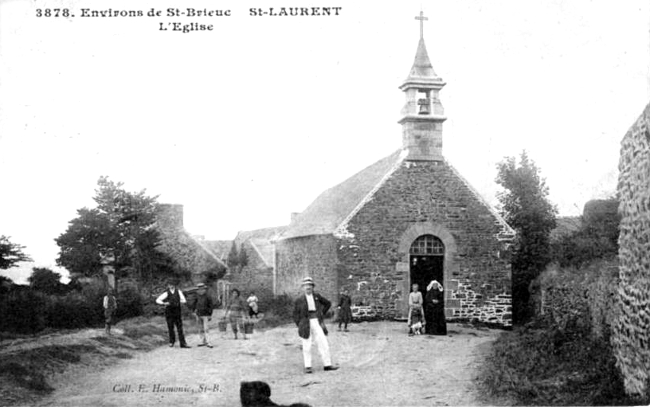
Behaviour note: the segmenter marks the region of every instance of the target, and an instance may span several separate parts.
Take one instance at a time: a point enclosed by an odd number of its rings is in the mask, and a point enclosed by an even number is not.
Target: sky
[[[424,37],[435,72],[447,83],[439,95],[448,118],[443,127],[443,155],[492,205],[497,205],[496,163],[525,150],[541,170],[560,215],[579,216],[586,201],[615,193],[620,141],[650,99],[650,6],[647,1],[480,0],[307,2],[241,1],[0,0],[0,233],[21,245],[37,266],[54,268],[59,249],[54,242],[81,207],[92,207],[97,180],[104,175],[133,191],[145,190],[163,203],[184,204],[184,228],[207,239],[232,239],[238,231],[288,224],[291,212],[302,212],[319,194],[401,147],[400,111],[406,98],[398,88],[408,74],[416,52],[420,26],[414,17],[424,10]],[[276,9],[289,5],[341,7],[338,16],[251,16],[250,8]],[[165,16],[167,8],[230,10],[230,16],[211,17]],[[144,17],[82,17],[82,9],[143,11]],[[212,31],[177,32],[168,23],[213,25]],[[27,266],[0,272],[22,284],[31,270]],[[74,17],[38,17],[39,11],[65,7]],[[161,10],[161,16],[146,17],[150,9]]]

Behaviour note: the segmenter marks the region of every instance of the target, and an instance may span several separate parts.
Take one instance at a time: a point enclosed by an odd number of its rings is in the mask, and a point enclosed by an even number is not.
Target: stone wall
[[[650,381],[650,298],[650,107],[649,104],[640,117],[632,126],[622,140],[619,165],[618,193],[620,201],[619,212],[621,216],[619,241],[620,280],[618,293],[619,297],[620,315],[614,326],[613,342],[618,366],[624,377],[626,391],[631,394],[646,395],[650,392],[647,386]]]
[[[268,266],[258,254],[254,247],[252,247],[250,241],[242,242],[242,244],[248,256],[248,264],[241,269],[236,267],[223,278],[230,283],[230,289],[238,288],[242,293],[242,296],[248,297],[250,292],[254,291],[259,299],[263,302],[269,300],[273,295],[273,267]]]
[[[503,231],[503,225],[483,202],[446,162],[414,162],[406,161],[398,168],[348,222],[338,244],[339,270],[339,285],[349,288],[354,297],[364,304],[375,306],[384,318],[405,317],[410,282],[408,249],[415,238],[422,234],[430,233],[440,237],[446,247],[444,271],[446,314],[451,318],[477,319],[509,325],[511,282],[509,259],[507,255],[507,242],[499,238]]]
[[[446,309],[448,320],[472,321],[477,321],[488,324],[493,324],[505,327],[512,327],[512,298],[510,294],[504,293],[485,298],[481,292],[491,291],[487,284],[475,290],[471,280],[466,280],[462,282],[457,280],[452,280],[452,285],[457,285],[458,289],[451,292],[450,299],[450,303],[454,304],[456,299],[458,302],[455,309],[448,306]]]
[[[285,293],[296,297],[301,291],[301,284],[304,277],[309,275],[314,280],[317,291],[334,303],[338,298],[337,283],[336,277],[338,268],[336,240],[332,235],[315,235],[281,240],[276,243],[276,261],[278,294]]]

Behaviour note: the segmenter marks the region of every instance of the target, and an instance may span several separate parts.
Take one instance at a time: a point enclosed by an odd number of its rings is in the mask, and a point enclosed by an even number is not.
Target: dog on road
[[[294,403],[287,406],[274,403],[270,398],[271,394],[270,386],[266,382],[258,381],[250,381],[252,382],[242,381],[240,388],[240,399],[242,407],[311,407],[310,405],[302,403]]]

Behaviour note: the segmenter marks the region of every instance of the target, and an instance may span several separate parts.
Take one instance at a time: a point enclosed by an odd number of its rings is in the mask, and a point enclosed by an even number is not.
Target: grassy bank
[[[517,405],[635,405],[642,404],[642,400],[632,399],[625,395],[622,379],[616,367],[607,338],[596,338],[585,330],[561,330],[546,326],[530,324],[525,327],[518,328],[510,332],[504,332],[494,344],[491,355],[487,358],[479,373],[479,383],[487,399],[487,404],[500,404],[501,399]]]
[[[147,351],[166,343],[166,326],[164,318],[158,317],[148,319],[140,317],[120,322],[116,328],[122,331],[119,335],[105,336],[102,330],[68,330],[60,333],[50,332],[46,335],[32,337],[28,339],[16,337],[3,341],[0,351],[0,398],[4,405],[28,405],[54,390],[58,380],[67,375],[87,371],[94,371],[132,357],[138,352]]]

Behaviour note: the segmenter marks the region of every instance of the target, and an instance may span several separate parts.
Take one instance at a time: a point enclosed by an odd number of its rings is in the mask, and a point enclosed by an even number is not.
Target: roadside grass
[[[158,316],[156,317],[136,317],[123,322],[125,323],[120,325],[123,331],[123,335],[132,339],[141,339],[145,337],[154,337],[159,336],[164,338],[167,334],[167,328],[165,320],[163,317]]]
[[[116,330],[121,329],[123,333],[110,336],[101,335],[72,340],[69,344],[59,345],[48,344],[46,340],[43,346],[3,353],[0,359],[0,400],[4,400],[2,405],[30,405],[54,390],[53,384],[57,376],[69,370],[73,366],[82,370],[106,367],[132,357],[139,352],[152,350],[166,342],[166,324],[163,317],[150,318],[139,317],[122,321],[116,325]],[[80,332],[80,330],[66,330],[60,334]],[[10,335],[11,339],[25,339],[22,335],[16,336]],[[34,341],[38,341],[39,334],[31,337]],[[57,333],[48,331],[49,336]]]
[[[563,330],[538,324],[530,324],[508,332],[504,332],[495,342],[491,353],[480,368],[478,381],[488,404],[500,404],[500,399],[518,405],[632,405],[643,404],[643,400],[634,399],[625,395],[622,378],[615,365],[608,338],[595,338],[586,330],[576,328]]]

